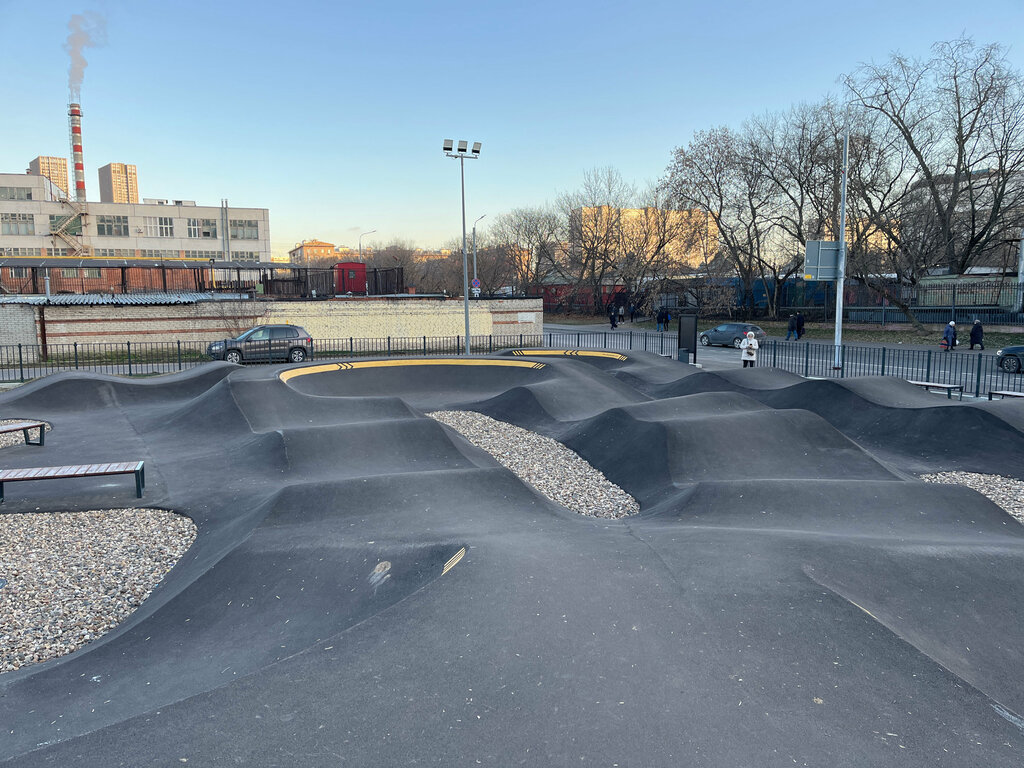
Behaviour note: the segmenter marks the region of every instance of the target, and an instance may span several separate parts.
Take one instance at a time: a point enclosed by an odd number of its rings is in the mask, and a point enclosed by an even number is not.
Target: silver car
[[[756,325],[745,323],[725,323],[700,333],[699,340],[702,346],[718,345],[739,347],[747,332],[752,331],[756,340],[761,343],[767,339],[767,335],[763,329]]]

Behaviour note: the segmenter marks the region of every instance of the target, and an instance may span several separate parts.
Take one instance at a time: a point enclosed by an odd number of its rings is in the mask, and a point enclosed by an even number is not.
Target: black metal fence
[[[846,378],[866,376],[891,376],[914,380],[960,385],[966,394],[982,397],[995,390],[1024,391],[1024,376],[1002,369],[996,355],[873,346],[843,345],[837,349],[834,345],[768,340],[761,347],[760,364],[785,370],[809,378]],[[94,344],[0,345],[0,382],[23,382],[60,371],[83,370],[118,375],[141,377],[181,371],[212,359],[207,355],[207,342],[176,341]],[[568,331],[537,334],[471,336],[471,353],[486,354],[506,349],[541,347],[560,349],[592,349],[622,351],[643,351],[674,357],[678,355],[676,334],[639,331]],[[357,357],[464,354],[465,341],[463,336],[431,337],[400,337],[315,339],[311,359],[325,361]],[[246,363],[284,362],[287,350],[278,355],[268,348],[269,353]]]

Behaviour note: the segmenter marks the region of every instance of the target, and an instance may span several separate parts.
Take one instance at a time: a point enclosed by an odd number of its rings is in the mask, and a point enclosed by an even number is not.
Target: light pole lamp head
[[[474,142],[471,151],[474,156],[479,156],[481,149],[481,142]]]
[[[452,152],[454,144],[452,139],[443,139],[443,152]]]
[[[468,142],[464,140],[458,140],[457,150],[459,154],[465,154],[468,149]]]

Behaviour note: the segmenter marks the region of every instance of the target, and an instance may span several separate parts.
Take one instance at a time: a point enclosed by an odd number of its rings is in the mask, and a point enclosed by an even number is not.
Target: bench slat
[[[0,425],[0,433],[5,433],[10,432],[21,431],[25,429],[32,429],[45,427],[45,423],[36,421],[23,421],[4,425]]]

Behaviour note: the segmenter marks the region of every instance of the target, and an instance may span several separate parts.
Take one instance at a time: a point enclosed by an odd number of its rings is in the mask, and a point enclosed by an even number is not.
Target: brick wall
[[[269,323],[288,323],[302,326],[315,338],[359,338],[461,336],[465,331],[462,300],[428,299],[388,299],[375,297],[303,302],[204,302],[188,305],[151,306],[119,305],[45,307],[45,335],[48,344],[188,341],[208,341],[231,337],[252,326]],[[473,335],[496,335],[541,334],[543,319],[541,299],[520,300],[485,300],[470,302],[470,330]],[[35,317],[38,308],[28,305],[0,305],[0,344],[39,344],[42,334]]]
[[[32,305],[16,304],[0,304],[0,345],[35,344],[37,336],[36,330],[35,309]]]

